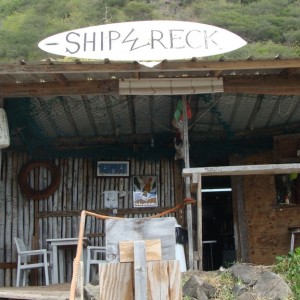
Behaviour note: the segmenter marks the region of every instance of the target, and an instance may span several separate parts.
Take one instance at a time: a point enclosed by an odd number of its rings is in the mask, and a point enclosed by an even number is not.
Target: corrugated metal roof
[[[16,101],[16,98],[27,98],[26,112],[20,112],[27,116],[22,119],[35,123],[41,135],[32,132],[31,138],[36,140],[40,136],[46,137],[49,143],[54,143],[56,147],[62,146],[73,147],[88,145],[124,143],[138,143],[149,142],[150,137],[163,137],[166,142],[172,142],[178,129],[172,123],[177,104],[181,97],[169,95],[161,96],[126,96],[118,94],[118,78],[153,78],[222,77],[224,81],[224,93],[187,96],[191,108],[192,116],[189,122],[191,139],[200,141],[209,138],[219,138],[223,139],[244,137],[252,134],[257,135],[287,132],[300,132],[300,59],[276,60],[215,61],[163,62],[153,68],[148,68],[137,63],[120,64],[87,62],[34,62],[8,65],[0,64],[0,92],[5,101],[7,108],[12,111],[22,109],[22,101]],[[25,122],[12,127],[13,143],[22,144],[22,134],[29,125]],[[26,136],[31,136],[27,131]]]

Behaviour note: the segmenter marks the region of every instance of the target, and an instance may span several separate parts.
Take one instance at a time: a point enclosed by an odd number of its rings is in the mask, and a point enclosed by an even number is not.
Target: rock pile
[[[292,291],[284,280],[278,275],[272,272],[268,268],[244,264],[235,264],[235,265],[223,271],[224,272],[228,272],[233,278],[235,283],[231,291],[234,299],[241,300],[251,300],[255,299],[268,300],[285,300],[292,296]],[[217,288],[212,284],[205,281],[202,276],[197,275],[197,273],[193,273],[183,287],[183,295],[191,297],[192,299],[203,300],[216,298]],[[222,272],[221,270],[217,272]]]

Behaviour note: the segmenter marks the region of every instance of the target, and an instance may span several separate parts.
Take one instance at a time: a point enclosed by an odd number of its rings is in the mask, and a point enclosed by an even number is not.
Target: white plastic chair
[[[43,267],[44,268],[46,285],[49,285],[49,277],[48,268],[49,264],[47,256],[49,252],[45,249],[33,250],[27,250],[24,243],[22,239],[18,238],[14,238],[14,239],[16,246],[18,255],[17,270],[16,287],[20,287],[21,272],[23,272],[23,286],[27,285],[26,284],[26,271],[29,269],[39,268]],[[42,256],[42,262],[36,263],[30,263],[30,257],[32,256]]]
[[[87,258],[86,277],[86,283],[89,282],[90,278],[91,265],[97,265],[101,263],[107,263],[106,258],[106,247],[104,246],[88,246],[87,249]]]

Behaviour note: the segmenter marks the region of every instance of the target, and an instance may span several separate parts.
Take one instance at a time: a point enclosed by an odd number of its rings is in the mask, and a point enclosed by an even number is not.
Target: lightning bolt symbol
[[[137,44],[138,39],[137,37],[129,39],[131,34],[134,32],[134,29],[131,29],[131,30],[128,35],[127,35],[123,41],[123,43],[127,43],[132,42],[131,48],[130,51],[138,49],[144,47],[148,45],[150,45],[150,43],[149,42],[143,45],[142,45],[135,47],[136,42]]]

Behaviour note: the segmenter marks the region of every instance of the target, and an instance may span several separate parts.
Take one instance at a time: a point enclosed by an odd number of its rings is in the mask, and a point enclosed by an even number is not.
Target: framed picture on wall
[[[130,168],[129,161],[97,161],[97,177],[129,177],[130,173]]]
[[[157,188],[157,177],[155,176],[148,175],[146,176],[133,176],[133,206],[136,207],[157,207],[158,205]]]

